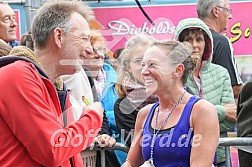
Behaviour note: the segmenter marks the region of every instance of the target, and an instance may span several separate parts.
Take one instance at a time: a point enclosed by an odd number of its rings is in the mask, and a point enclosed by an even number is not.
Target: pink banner
[[[107,46],[112,52],[119,48],[123,48],[126,41],[133,35],[140,32],[144,32],[152,35],[158,39],[173,39],[174,33],[176,26],[181,19],[191,17],[197,17],[196,8],[195,4],[192,5],[176,5],[154,6],[145,6],[144,9],[149,16],[153,21],[156,25],[151,25],[151,23],[147,20],[138,7],[117,7],[95,8],[94,9],[96,20],[92,25],[93,29],[99,29],[107,40]],[[250,37],[250,29],[252,25],[252,19],[249,19],[249,14],[252,9],[252,2],[241,2],[239,3],[231,3],[232,12],[233,18],[229,21],[229,25],[228,30],[224,33],[230,38],[233,43],[235,55],[252,55],[252,37]]]
[[[20,11],[18,10],[14,10],[15,14],[16,18],[15,16],[15,21],[16,21],[18,26],[16,28],[16,32],[17,40],[19,40],[21,36],[21,29],[20,25],[21,27],[20,20]]]

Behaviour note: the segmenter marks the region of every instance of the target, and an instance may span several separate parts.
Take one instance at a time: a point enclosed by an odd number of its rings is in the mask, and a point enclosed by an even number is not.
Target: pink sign
[[[126,41],[133,35],[140,32],[144,32],[148,34],[152,35],[158,39],[172,39],[177,25],[180,20],[185,18],[192,17],[197,17],[196,8],[195,3],[190,5],[176,5],[154,6],[145,6],[143,7],[146,12],[154,23],[154,26],[147,20],[138,7],[120,7],[94,8],[96,19],[96,24],[100,26],[94,26],[94,29],[99,29],[107,40],[107,46],[112,52],[119,48],[123,48]],[[233,43],[235,55],[252,55],[252,37],[250,37],[250,30],[252,25],[252,21],[249,17],[249,11],[252,11],[252,2],[241,2],[239,3],[231,3],[233,19],[230,20],[228,29],[226,35],[230,38]]]
[[[20,33],[21,29],[20,31],[20,24],[21,26],[20,21],[20,11],[18,10],[14,10],[15,14],[16,18],[15,16],[15,21],[16,21],[18,26],[16,28],[16,32],[17,40],[19,40],[21,36],[21,31]]]

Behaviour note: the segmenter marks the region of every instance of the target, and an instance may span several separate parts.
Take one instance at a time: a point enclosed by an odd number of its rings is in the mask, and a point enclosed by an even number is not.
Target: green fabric
[[[211,33],[208,27],[200,19],[196,18],[188,18],[190,19],[185,19],[181,21],[177,27],[175,34],[175,39],[178,40],[179,34],[185,29],[193,27],[201,28],[203,30],[208,34],[210,40],[209,43],[210,50],[207,55],[202,56],[209,59],[203,61],[202,66],[200,72],[201,82],[202,94],[202,98],[207,100],[214,105],[215,105],[218,115],[220,130],[220,137],[227,137],[227,131],[231,131],[234,129],[235,123],[225,120],[226,112],[223,105],[230,103],[235,104],[231,82],[230,77],[226,69],[218,65],[211,63],[212,59],[213,41]],[[189,75],[186,86],[187,85],[192,91],[195,95],[199,95],[199,91],[195,80],[192,74]],[[225,152],[224,147],[218,147],[216,152],[217,156],[217,163],[224,162],[225,160]]]

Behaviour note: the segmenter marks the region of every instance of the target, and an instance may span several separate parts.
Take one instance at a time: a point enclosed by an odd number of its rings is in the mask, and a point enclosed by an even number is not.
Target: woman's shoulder
[[[219,124],[217,111],[215,106],[206,100],[204,99],[200,99],[194,106],[192,112],[191,118],[190,120],[192,128],[197,131],[201,131],[202,133],[207,129],[218,129],[218,124]],[[216,133],[215,131],[214,133]]]
[[[195,116],[195,114],[201,116],[202,116],[214,113],[217,113],[216,108],[213,104],[208,101],[204,99],[201,99],[197,101],[194,105],[193,110]]]
[[[149,104],[139,110],[137,117],[139,117],[139,119],[144,120],[146,119],[152,108],[155,104]]]
[[[151,107],[152,109],[153,104],[149,104],[139,110],[138,115],[137,113],[136,123],[136,127],[140,128],[141,130],[144,126],[144,125],[149,113],[150,113]]]
[[[205,108],[205,105],[207,107],[208,106],[212,107],[213,106],[214,108],[214,105],[208,101],[204,99],[200,98],[195,104],[194,106],[198,108],[203,108],[201,107]]]

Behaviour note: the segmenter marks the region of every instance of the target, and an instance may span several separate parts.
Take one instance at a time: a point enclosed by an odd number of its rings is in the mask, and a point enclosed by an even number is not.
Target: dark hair
[[[180,42],[184,42],[186,37],[189,36],[190,33],[198,35],[202,35],[203,34],[205,42],[205,46],[202,58],[202,60],[206,60],[209,58],[205,56],[210,56],[208,55],[209,51],[209,44],[210,40],[209,37],[205,31],[200,28],[196,28],[194,29],[185,29],[181,32],[179,36],[179,40]]]
[[[121,54],[124,48],[120,48],[116,50],[113,55],[113,58],[117,59],[117,57],[118,59]]]
[[[34,50],[34,44],[32,38],[31,33],[29,30],[28,32],[22,35],[20,39],[20,44],[21,46],[25,46],[32,50]]]

